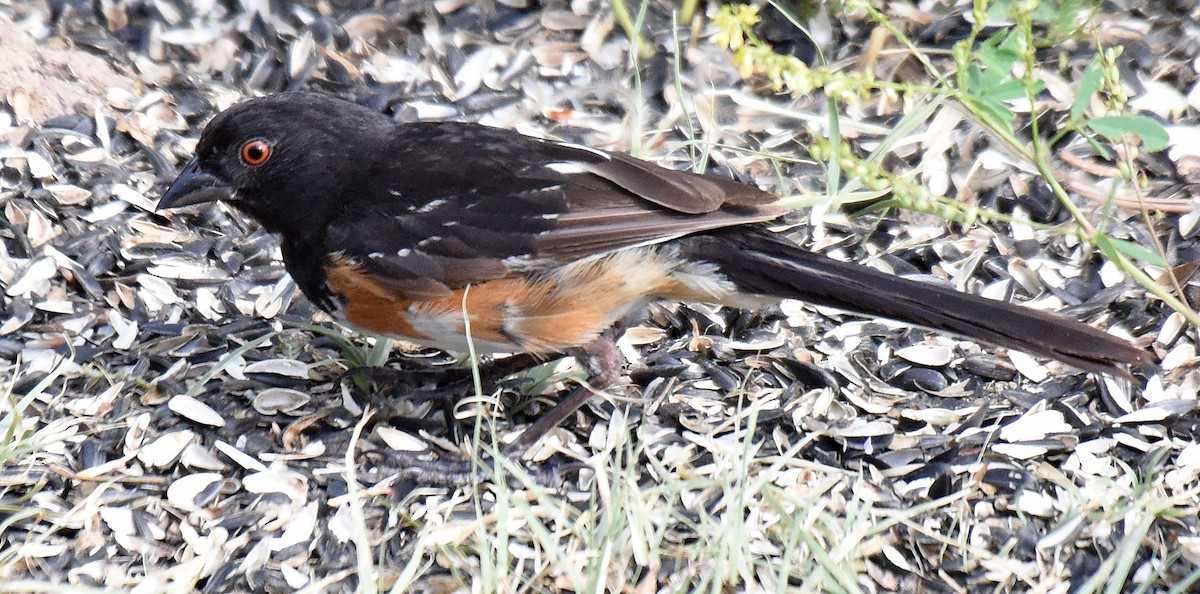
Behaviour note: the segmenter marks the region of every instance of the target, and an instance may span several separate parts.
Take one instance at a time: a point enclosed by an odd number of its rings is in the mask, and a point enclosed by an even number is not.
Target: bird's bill
[[[160,199],[157,208],[159,210],[221,200],[231,200],[234,196],[234,189],[221,179],[199,168],[197,160],[193,159],[184,168]]]

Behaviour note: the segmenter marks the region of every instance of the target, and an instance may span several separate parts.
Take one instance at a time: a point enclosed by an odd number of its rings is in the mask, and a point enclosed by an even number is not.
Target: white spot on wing
[[[546,165],[547,168],[562,174],[576,174],[586,172],[587,168],[579,163],[571,162],[560,162],[556,163],[550,163]]]
[[[416,210],[416,212],[423,213],[427,213],[432,211],[436,209],[445,204],[448,201],[444,199],[436,199],[430,201]]]
[[[397,252],[397,256],[402,258],[410,256],[412,254],[412,250],[408,248],[402,248]]]

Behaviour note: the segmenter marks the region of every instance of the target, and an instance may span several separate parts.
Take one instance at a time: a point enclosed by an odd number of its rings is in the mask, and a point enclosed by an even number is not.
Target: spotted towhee
[[[480,351],[558,353],[587,344],[626,314],[649,302],[664,300],[712,302],[746,308],[785,298],[906,322],[1056,359],[1088,371],[1129,376],[1123,365],[1145,362],[1149,354],[1124,340],[1072,319],[898,277],[810,252],[764,229],[762,224],[787,212],[770,193],[724,179],[663,168],[628,156],[468,123],[401,123],[359,105],[321,94],[287,93],[245,101],[216,116],[205,128],[193,158],[159,201],[160,209],[224,199],[280,235],[285,266],[311,301],[355,327],[454,351],[466,350],[466,314],[474,344]]]

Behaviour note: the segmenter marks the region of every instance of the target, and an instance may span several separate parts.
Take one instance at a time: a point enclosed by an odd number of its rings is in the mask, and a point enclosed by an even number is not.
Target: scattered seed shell
[[[916,364],[931,367],[940,367],[949,364],[954,357],[954,351],[949,347],[941,345],[921,345],[907,346],[896,351],[896,356]]]
[[[254,397],[253,404],[254,409],[264,415],[272,415],[293,412],[307,404],[312,399],[308,394],[295,390],[283,388],[269,388],[260,392]]]
[[[201,509],[200,500],[209,498],[208,494],[223,481],[225,477],[218,473],[209,472],[186,475],[174,480],[167,489],[167,501],[180,510],[188,512],[198,511]]]
[[[177,395],[168,400],[168,408],[180,416],[198,423],[215,427],[221,427],[225,425],[225,420],[219,413],[209,406],[190,396],[184,395]]]

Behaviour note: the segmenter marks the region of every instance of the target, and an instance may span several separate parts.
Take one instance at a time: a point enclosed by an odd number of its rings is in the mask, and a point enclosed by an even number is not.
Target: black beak
[[[231,200],[235,195],[234,189],[221,179],[209,173],[199,169],[197,159],[192,159],[185,167],[159,200],[157,210],[172,208],[220,200]]]

